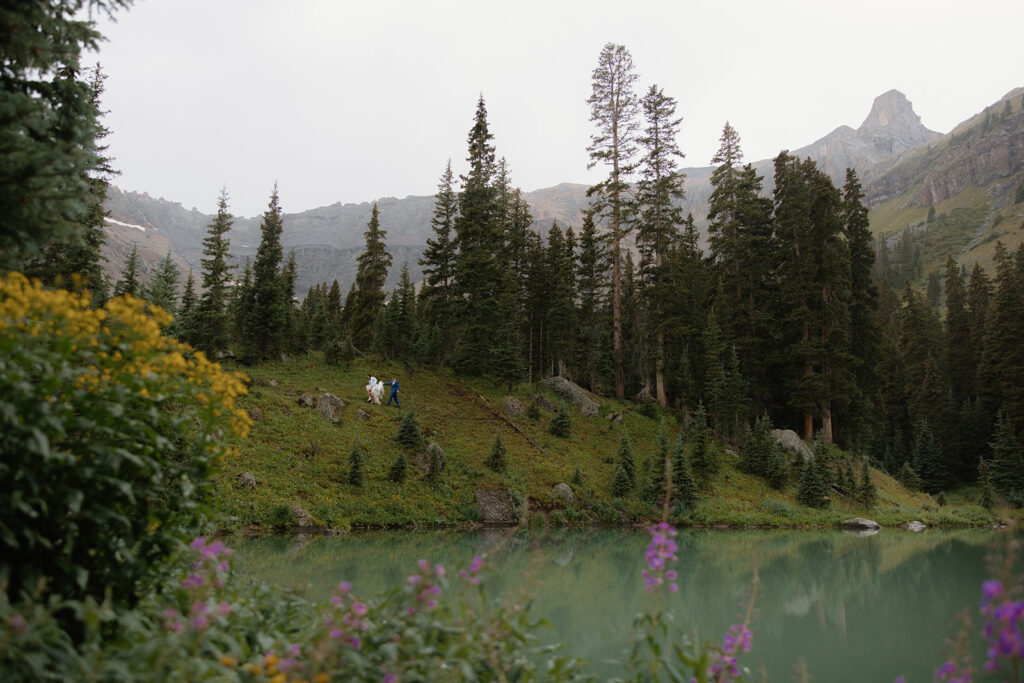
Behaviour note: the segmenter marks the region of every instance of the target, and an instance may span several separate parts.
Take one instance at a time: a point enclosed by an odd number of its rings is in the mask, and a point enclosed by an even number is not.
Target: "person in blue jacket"
[[[400,385],[396,377],[393,377],[391,382],[381,382],[381,384],[391,387],[391,392],[386,405],[390,405],[393,399],[394,400],[396,407],[401,407],[399,401],[398,396]]]

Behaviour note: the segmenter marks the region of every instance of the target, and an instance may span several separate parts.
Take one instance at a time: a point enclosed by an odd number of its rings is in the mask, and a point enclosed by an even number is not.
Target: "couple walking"
[[[386,405],[390,405],[393,399],[397,408],[400,407],[398,396],[400,386],[397,377],[393,377],[391,382],[385,382],[379,381],[371,374],[369,374],[366,389],[368,397],[367,401],[379,405],[382,395],[384,386],[391,386],[391,391]]]

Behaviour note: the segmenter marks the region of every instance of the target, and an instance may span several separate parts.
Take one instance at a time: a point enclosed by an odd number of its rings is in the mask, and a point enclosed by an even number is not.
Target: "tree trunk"
[[[623,356],[621,296],[621,265],[620,236],[616,227],[615,229],[613,248],[613,359],[615,379],[615,397],[623,400],[625,396],[624,383]]]

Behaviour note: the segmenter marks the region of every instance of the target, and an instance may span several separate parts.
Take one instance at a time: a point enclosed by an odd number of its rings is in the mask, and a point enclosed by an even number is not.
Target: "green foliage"
[[[570,478],[569,483],[577,490],[581,489],[585,484],[584,478],[581,470],[578,466],[574,468],[573,473]]]
[[[719,470],[720,464],[717,449],[711,444],[707,426],[707,416],[701,403],[687,428],[686,442],[691,446],[690,462],[695,474],[704,481]]]
[[[527,409],[526,414],[527,418],[533,421],[538,421],[540,418],[540,411],[539,407],[535,401],[531,401]]]
[[[986,510],[990,511],[994,508],[996,495],[991,469],[985,459],[981,458],[978,465],[979,500],[978,504]]]
[[[427,448],[428,464],[428,470],[426,476],[427,480],[436,485],[440,480],[442,474],[446,466],[445,456],[440,446],[435,442],[431,442]]]
[[[615,457],[616,468],[620,467],[624,473],[628,481],[629,489],[632,490],[636,483],[636,468],[631,439],[625,433],[620,439],[619,445]]]
[[[859,486],[857,488],[857,500],[867,508],[873,507],[878,497],[877,489],[874,484],[871,477],[869,464],[865,457],[862,461],[862,468]]]
[[[406,481],[408,468],[407,459],[404,452],[400,451],[390,467],[388,474],[388,480],[397,483],[402,483]]]
[[[689,509],[693,507],[697,499],[698,491],[682,434],[677,440],[672,457],[672,464],[673,502]]]
[[[257,362],[278,356],[285,349],[285,339],[293,293],[289,286],[289,275],[283,267],[283,249],[281,241],[283,222],[276,183],[261,222],[261,239],[251,271],[251,281],[244,280],[238,291],[239,303],[240,346],[242,358],[249,362]]]
[[[621,461],[616,463],[615,468],[615,473],[610,488],[611,495],[617,498],[623,497],[629,494],[632,490],[633,484],[626,469]]]
[[[364,449],[358,444],[353,444],[348,457],[349,463],[349,470],[346,481],[349,485],[360,488],[364,485],[363,460],[364,458]]]
[[[233,397],[245,392],[238,376],[229,375],[160,332],[170,316],[135,299],[113,299],[104,310],[91,310],[89,297],[42,289],[14,273],[0,281],[0,482],[0,549],[0,571],[10,597],[33,591],[41,581],[66,599],[103,598],[107,590],[116,604],[136,600],[136,583],[150,577],[154,567],[180,542],[182,530],[195,530],[199,521],[196,505],[212,461],[225,452],[223,436],[247,431],[248,418],[234,408]]]
[[[903,486],[912,491],[916,491],[921,490],[921,480],[909,462],[904,462],[897,475],[897,479]]]
[[[770,418],[765,414],[756,420],[752,430],[746,435],[741,450],[740,469],[745,472],[759,476],[769,481],[773,488],[779,489],[784,485],[787,478],[787,470],[784,457],[779,446],[771,434],[772,426]]]
[[[412,449],[418,448],[422,445],[423,439],[422,431],[414,410],[409,410],[403,417],[395,437],[399,444],[407,448]]]
[[[796,498],[801,505],[814,508],[823,508],[829,505],[829,497],[830,467],[825,443],[820,437],[815,440],[814,456],[812,461],[803,465]]]
[[[229,337],[229,329],[227,321],[227,312],[230,282],[232,275],[229,263],[232,257],[229,250],[230,242],[227,236],[233,224],[233,218],[228,209],[226,188],[222,188],[218,201],[218,209],[215,218],[208,226],[208,232],[203,241],[202,276],[203,291],[196,314],[196,335],[195,346],[209,354],[227,348]]]
[[[551,418],[548,431],[553,435],[560,438],[569,438],[571,434],[571,419],[566,404],[561,403],[555,415]]]
[[[494,471],[500,473],[505,471],[507,467],[507,450],[501,438],[500,430],[495,433],[495,437],[490,448],[488,455],[484,462],[485,466]]]

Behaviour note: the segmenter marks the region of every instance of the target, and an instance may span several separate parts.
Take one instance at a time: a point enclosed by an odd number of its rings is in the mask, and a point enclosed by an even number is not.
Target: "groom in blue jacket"
[[[396,407],[401,407],[398,399],[399,387],[399,382],[396,377],[393,377],[391,382],[381,382],[386,386],[391,386],[391,392],[386,405],[390,405],[393,399],[394,400]]]

